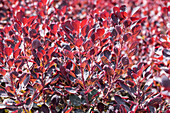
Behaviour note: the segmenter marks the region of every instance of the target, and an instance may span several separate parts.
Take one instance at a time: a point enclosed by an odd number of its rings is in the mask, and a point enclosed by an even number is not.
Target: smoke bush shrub
[[[110,0],[32,0],[3,0],[0,4],[1,9],[0,12],[0,73],[0,112],[23,112],[28,113],[32,112],[57,113],[61,112],[70,113],[100,113],[104,112],[109,113],[137,113],[139,112],[146,113],[160,112],[169,113],[170,83],[170,33],[169,29],[170,5],[169,1],[160,1],[156,0],[140,1],[130,0],[125,2]]]

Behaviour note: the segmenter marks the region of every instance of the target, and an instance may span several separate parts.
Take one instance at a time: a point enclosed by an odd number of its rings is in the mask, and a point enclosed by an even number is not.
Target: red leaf
[[[105,19],[106,18],[110,17],[109,16],[109,14],[105,9],[102,13],[101,11],[100,17]]]
[[[73,108],[72,106],[71,108],[66,111],[65,113],[70,113]]]
[[[75,45],[79,47],[82,45],[83,41],[82,37],[81,39],[80,37],[78,40],[77,38]]]
[[[74,57],[74,54],[70,51],[69,50],[65,50],[65,55],[71,59],[75,58]]]
[[[140,43],[136,41],[134,42],[133,42],[129,48],[129,50],[131,50],[136,47],[138,47],[136,46]]]
[[[77,32],[78,33],[79,33],[80,23],[80,21],[76,20],[75,19],[72,23],[72,25]]]
[[[15,88],[10,86],[8,86],[4,89],[7,89],[5,90],[13,94],[14,96],[15,92]]]
[[[159,56],[161,57],[151,57],[154,59],[161,60],[162,62],[163,58],[163,55]]]
[[[170,48],[170,42],[162,42],[161,45],[165,48]]]
[[[7,62],[10,68],[11,66],[12,68],[12,66],[14,63],[14,59],[9,59]]]
[[[31,28],[31,29],[35,29],[37,32],[39,29],[39,23],[36,23],[32,25]]]
[[[113,7],[113,11],[114,13],[119,12],[120,12],[120,11],[119,7],[115,7],[117,6]]]
[[[33,24],[33,23],[37,17],[38,16],[32,16],[28,19],[27,23],[28,27]]]
[[[41,1],[45,6],[47,1],[47,0],[41,0]]]
[[[103,26],[107,28],[108,26],[108,21],[106,20],[103,21]]]
[[[135,25],[132,29],[133,36],[134,35],[138,35],[141,31],[141,26],[139,25]]]
[[[145,18],[140,18],[142,19],[138,20],[137,24],[143,23],[147,18],[148,17],[143,17]]]
[[[0,74],[4,76],[6,74],[6,70],[1,68],[0,69]]]
[[[81,22],[81,28],[85,27],[84,26],[84,24],[85,26],[88,20],[87,19],[83,19]]]
[[[132,34],[131,33],[127,33],[123,35],[123,40],[126,41],[124,42],[129,41],[132,36]]]
[[[19,13],[18,11],[16,16],[19,21],[22,21],[24,16],[24,12],[20,11]]]
[[[81,30],[81,32],[82,36],[86,36],[88,33],[90,29],[89,25],[85,25]]]
[[[139,20],[139,18],[135,17],[131,17],[129,18],[133,21]]]
[[[85,50],[86,51],[87,51],[93,46],[93,42],[90,40],[87,41],[87,42],[83,44],[83,46]]]
[[[21,41],[20,41],[15,45],[14,50],[14,51],[18,49],[21,43]]]
[[[12,48],[8,47],[6,47],[5,50],[5,54],[8,56],[10,56],[13,50]]]
[[[132,22],[130,21],[132,20],[124,20],[123,25],[124,23],[125,28],[126,27],[130,26]]]
[[[105,29],[104,28],[100,28],[98,29],[97,30],[97,34],[99,37],[103,36],[104,32],[105,34]]]
[[[13,55],[14,59],[15,57],[16,59],[19,54],[21,50],[22,49],[18,49],[14,51]]]
[[[51,55],[55,48],[56,47],[52,47],[48,49],[47,54]]]
[[[122,14],[123,18],[126,18],[127,17],[127,13],[125,12],[121,12],[121,16]]]
[[[4,27],[4,30],[6,34],[11,30],[11,27]]]
[[[41,90],[43,87],[41,84],[37,83],[36,82],[33,86],[33,88],[39,91],[41,91]]]

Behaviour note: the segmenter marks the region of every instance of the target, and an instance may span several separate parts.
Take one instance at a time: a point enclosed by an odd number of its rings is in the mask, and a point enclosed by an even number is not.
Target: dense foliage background
[[[148,113],[166,113],[170,112],[170,61],[170,2],[163,0],[73,0],[1,0],[0,5],[0,112],[7,112],[18,113],[22,112],[29,113],[39,112],[50,113],[85,113]]]

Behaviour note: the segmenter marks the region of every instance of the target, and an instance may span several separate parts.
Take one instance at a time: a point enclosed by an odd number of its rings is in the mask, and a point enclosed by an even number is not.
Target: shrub
[[[86,112],[90,113],[105,112],[109,113],[116,112],[124,113],[153,112],[169,112],[170,84],[169,85],[170,65],[170,34],[168,21],[170,14],[170,7],[168,1],[134,1],[130,0],[125,3],[121,2],[115,2],[107,0],[92,0],[88,1],[82,0],[34,0],[24,1],[2,0],[1,6],[0,43],[0,102],[1,100],[0,108],[1,112],[36,112],[53,113],[62,112],[71,113],[69,112],[77,113]]]

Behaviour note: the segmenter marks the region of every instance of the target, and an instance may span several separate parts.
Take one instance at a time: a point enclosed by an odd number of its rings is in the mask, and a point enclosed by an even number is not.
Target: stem
[[[86,91],[86,87],[84,79],[84,74],[83,67],[80,66],[81,73],[82,76],[83,86],[85,89]],[[82,60],[81,62],[81,57],[80,48],[79,50],[79,56],[80,64],[81,66]]]
[[[86,84],[85,86],[84,74],[83,67],[80,66],[80,68],[82,77],[83,85],[84,89],[85,87],[85,91],[87,91]],[[81,49],[79,47],[79,55],[80,65],[81,65],[82,62],[81,57]],[[86,97],[85,95],[85,99],[87,103],[88,104],[89,104],[88,98],[88,94]],[[90,106],[88,105],[88,110]]]
[[[17,99],[21,104],[21,101],[18,96],[16,92],[16,91],[15,89],[15,94],[17,98]],[[21,107],[23,108],[25,113],[27,113],[27,112],[24,106]]]

